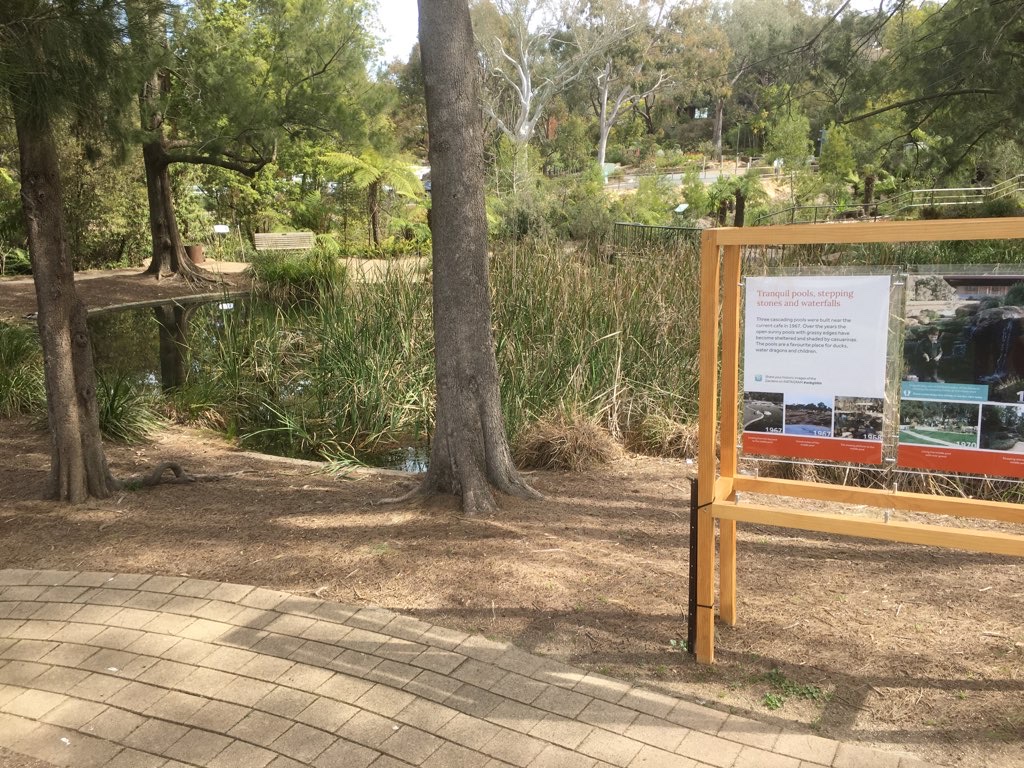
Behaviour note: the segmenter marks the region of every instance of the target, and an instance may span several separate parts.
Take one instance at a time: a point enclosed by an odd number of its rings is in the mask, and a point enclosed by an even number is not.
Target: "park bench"
[[[315,244],[315,234],[311,232],[287,232],[283,233],[255,233],[255,247],[257,251],[290,250],[307,250],[313,248]]]

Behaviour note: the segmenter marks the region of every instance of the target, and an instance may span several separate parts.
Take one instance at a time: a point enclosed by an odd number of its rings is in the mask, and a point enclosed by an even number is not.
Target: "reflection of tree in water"
[[[881,439],[883,401],[879,398],[836,397],[835,402],[835,436],[844,438],[877,440]]]
[[[983,405],[982,410],[980,446],[986,449],[1007,451],[1016,449],[1016,446],[1024,440],[1024,406],[1003,406]]]
[[[187,369],[188,331],[189,320],[197,305],[186,307],[176,304],[166,304],[154,307],[154,313],[159,329],[159,353],[162,388],[166,391],[179,387],[185,383]]]
[[[977,429],[978,406],[967,404],[904,400],[901,405],[900,422],[902,427],[933,429],[951,432],[973,433]]]

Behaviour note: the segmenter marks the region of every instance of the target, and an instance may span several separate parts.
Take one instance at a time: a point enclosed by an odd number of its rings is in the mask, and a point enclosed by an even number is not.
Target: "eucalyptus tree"
[[[360,145],[365,141],[367,112],[375,110],[374,87],[366,73],[375,42],[367,30],[371,7],[363,0],[193,0],[178,16],[150,15],[142,32],[149,40],[166,45],[164,59],[157,62],[141,90],[140,103],[154,254],[150,274],[189,271],[176,225],[168,169],[177,163],[211,166],[252,176],[276,162],[282,143],[323,142],[328,150]]]
[[[432,177],[433,318],[435,339],[437,406],[429,467],[418,493],[451,493],[460,496],[465,514],[493,511],[496,507],[494,489],[526,498],[539,496],[516,472],[509,449],[501,406],[489,291],[485,200],[483,116],[480,103],[480,73],[467,0],[419,0],[419,29],[430,143],[429,155]]]
[[[96,397],[96,380],[84,304],[77,298],[62,206],[63,192],[54,131],[63,120],[82,122],[117,116],[131,99],[125,87],[133,81],[134,61],[122,24],[127,15],[126,0],[7,0],[0,5],[0,88],[13,113],[18,142],[21,196],[38,306],[38,325],[43,352],[49,426],[51,434],[51,467],[47,485],[47,496],[72,502],[110,495],[118,485],[108,467],[101,440]]]

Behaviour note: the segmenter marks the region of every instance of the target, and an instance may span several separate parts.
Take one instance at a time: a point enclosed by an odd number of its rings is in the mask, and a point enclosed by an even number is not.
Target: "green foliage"
[[[663,177],[649,176],[640,178],[635,194],[624,196],[617,201],[617,219],[631,222],[652,225],[671,224],[673,211],[678,204],[677,192],[673,188]]]
[[[153,397],[137,385],[128,375],[115,375],[111,377],[100,375],[97,379],[97,394],[100,428],[105,438],[116,442],[133,443],[142,441],[163,424],[163,419],[159,416]]]
[[[577,115],[570,115],[567,119],[559,122],[555,139],[545,144],[544,172],[556,175],[567,172],[574,173],[586,170],[593,162],[593,150],[596,140],[587,121]]]
[[[1024,283],[1014,283],[1009,289],[1004,299],[1004,304],[1008,306],[1024,306]]]
[[[834,123],[829,126],[819,159],[819,166],[822,176],[831,181],[840,181],[856,170],[856,165],[851,144],[849,128]]]
[[[44,407],[45,401],[42,354],[37,335],[33,329],[0,323],[0,416],[9,417],[16,414],[34,412]]]
[[[345,285],[345,270],[340,258],[342,248],[334,237],[321,235],[317,237],[315,247],[307,251],[257,251],[251,258],[249,269],[255,293],[285,304],[315,299],[326,293],[330,293]]]
[[[778,114],[769,126],[765,146],[765,156],[783,159],[787,169],[794,170],[804,167],[811,153],[810,126],[807,116],[794,107]]]

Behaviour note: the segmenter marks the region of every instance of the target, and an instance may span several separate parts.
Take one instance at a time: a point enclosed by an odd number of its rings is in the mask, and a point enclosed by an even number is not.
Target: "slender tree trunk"
[[[367,191],[368,197],[368,207],[371,241],[371,245],[376,248],[380,248],[381,240],[380,201],[381,185],[379,181],[374,181],[369,186]]]
[[[492,328],[488,275],[487,230],[484,200],[483,125],[480,96],[480,75],[467,0],[419,0],[419,26],[429,132],[432,138],[429,157],[432,175],[433,293],[437,400],[435,433],[432,439],[430,465],[420,490],[429,493],[450,493],[461,496],[465,514],[496,510],[493,489],[524,497],[539,496],[521,479],[514,466],[505,433]]]
[[[188,336],[188,321],[192,309],[173,304],[154,306],[154,312],[159,328],[159,353],[161,369],[161,383],[163,391],[170,391],[184,384],[186,376],[186,360]]]
[[[712,142],[713,146],[715,160],[720,163],[722,160],[722,139],[724,119],[724,111],[725,101],[723,97],[716,100]]]
[[[743,189],[737,189],[735,192],[735,203],[734,226],[737,227],[743,227],[745,222],[745,215],[746,195]]]
[[[152,141],[142,145],[146,177],[152,250],[152,260],[145,273],[159,278],[167,274],[178,274],[196,272],[189,260],[185,258],[184,248],[176,220],[168,164],[160,141]]]
[[[877,176],[873,173],[867,173],[864,178],[863,208],[865,215],[871,216],[871,210],[874,199],[874,193]]]
[[[86,310],[76,293],[62,210],[62,192],[56,148],[49,116],[37,112],[31,119],[18,108],[19,100],[14,98],[16,130],[19,144],[23,210],[27,229],[38,308],[38,324],[43,351],[51,445],[51,468],[47,486],[47,497],[77,503],[91,496],[101,498],[108,496],[118,487],[107,466],[100,435],[92,350],[86,322]]]

